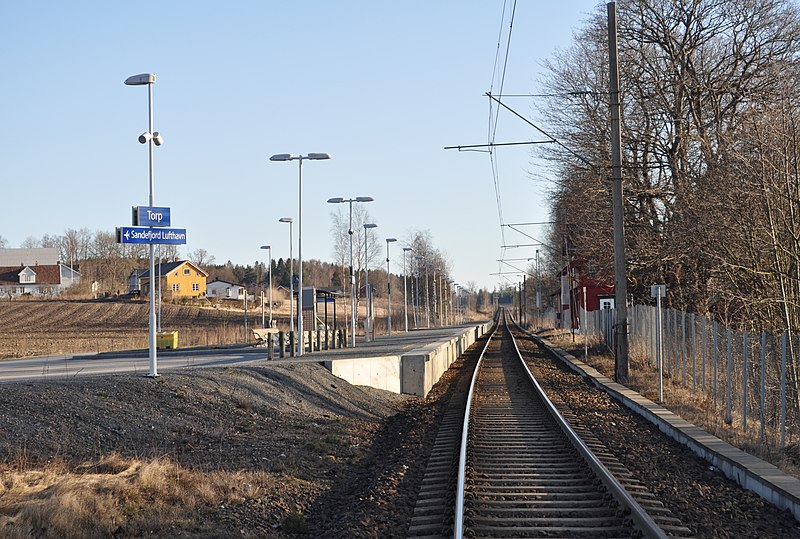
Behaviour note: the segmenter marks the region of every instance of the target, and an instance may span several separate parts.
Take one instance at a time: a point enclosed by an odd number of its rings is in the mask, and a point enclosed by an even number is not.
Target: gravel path
[[[657,428],[552,359],[527,337],[517,337],[520,350],[525,356],[534,375],[549,394],[557,395],[557,399],[584,421],[612,453],[698,537],[763,538],[800,538],[800,525],[788,511],[782,511],[751,492],[744,490],[685,447],[663,435]]]

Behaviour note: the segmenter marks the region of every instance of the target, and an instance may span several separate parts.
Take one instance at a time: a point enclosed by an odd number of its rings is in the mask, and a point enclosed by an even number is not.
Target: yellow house
[[[156,275],[160,276],[162,297],[170,298],[206,298],[206,285],[208,274],[190,261],[183,260],[164,264],[157,264],[155,269]],[[143,295],[149,294],[150,278],[149,269],[140,276],[141,289]]]

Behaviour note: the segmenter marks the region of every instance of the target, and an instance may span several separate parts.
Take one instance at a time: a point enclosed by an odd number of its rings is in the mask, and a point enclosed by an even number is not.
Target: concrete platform
[[[689,448],[744,488],[754,492],[777,507],[791,511],[797,520],[800,521],[800,480],[783,472],[773,465],[734,447],[630,389],[605,376],[584,362],[540,337],[531,335],[564,361],[574,371],[589,380],[612,397],[654,424],[665,434]]]
[[[158,375],[168,376],[170,371],[186,368],[213,368],[251,365],[301,363],[305,362],[324,363],[332,373],[355,384],[424,396],[456,358],[490,327],[489,321],[441,328],[397,332],[390,336],[378,336],[376,340],[368,343],[359,338],[355,348],[307,352],[302,357],[267,359],[267,348],[241,345],[183,348],[158,351]],[[132,373],[144,375],[149,372],[149,350],[141,349],[98,353],[43,356],[0,361],[0,383],[20,381],[42,381],[89,376]]]
[[[353,384],[364,385],[397,393],[425,396],[448,368],[467,348],[487,332],[491,325],[489,321],[481,323],[396,333],[390,336],[381,336],[369,343],[356,343],[358,347],[317,352],[304,356],[324,363],[331,373]]]

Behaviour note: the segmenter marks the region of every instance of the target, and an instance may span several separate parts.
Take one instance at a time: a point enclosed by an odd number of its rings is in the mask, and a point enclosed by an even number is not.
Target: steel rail
[[[608,469],[575,432],[547,396],[525,362],[512,333],[508,331],[516,352],[531,382],[561,429],[581,454],[587,463],[591,467],[621,505],[630,510],[631,517],[641,529],[645,536],[660,539],[668,537],[664,531],[620,483]],[[512,316],[511,321],[520,331],[527,332],[520,327]]]
[[[510,338],[520,362],[534,390],[541,398],[546,410],[586,463],[594,472],[619,504],[630,511],[630,517],[646,537],[667,538],[666,534],[626,490],[570,426],[547,396],[533,375],[525,362],[514,337],[506,321],[509,316],[503,311],[502,315]],[[467,453],[468,438],[470,429],[470,416],[478,377],[487,349],[500,328],[499,311],[495,321],[495,326],[480,355],[472,377],[468,393],[463,425],[458,468],[453,537],[462,539],[464,532],[465,485],[466,481]],[[511,318],[512,323],[519,328],[515,321]]]
[[[464,514],[464,502],[465,480],[467,453],[467,439],[469,431],[469,418],[473,395],[476,382],[482,361],[487,350],[499,327],[499,316],[496,314],[494,329],[484,345],[475,367],[468,392],[463,424],[458,467],[454,522],[454,537],[459,539],[463,537]]]

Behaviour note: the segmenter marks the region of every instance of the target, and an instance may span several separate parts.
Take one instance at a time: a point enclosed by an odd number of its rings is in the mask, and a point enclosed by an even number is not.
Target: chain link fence
[[[743,332],[704,317],[670,308],[662,308],[659,316],[658,307],[639,305],[629,309],[629,348],[644,355],[644,364],[631,362],[630,367],[647,370],[636,374],[658,377],[659,319],[661,327],[661,346],[664,377],[705,399],[727,424],[736,426],[751,435],[757,433],[761,442],[780,448],[799,441],[800,425],[800,411],[797,380],[792,354],[800,345],[800,339],[797,335],[790,340],[785,332],[781,335]],[[586,312],[587,339],[604,342],[614,350],[614,309]]]

